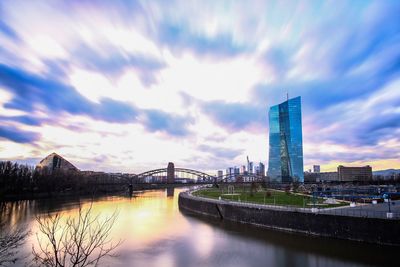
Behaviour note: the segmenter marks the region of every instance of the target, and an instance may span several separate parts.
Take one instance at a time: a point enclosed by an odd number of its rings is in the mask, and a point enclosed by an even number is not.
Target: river
[[[105,258],[99,266],[144,266],[148,267],[157,266],[163,267],[210,266],[289,266],[319,266],[323,267],[336,266],[393,266],[398,248],[365,244],[354,242],[289,234],[233,223],[201,218],[193,215],[180,212],[178,206],[178,193],[186,189],[176,189],[173,196],[166,190],[135,192],[133,197],[118,196],[97,198],[93,201],[92,210],[102,216],[108,216],[117,210],[118,218],[112,228],[111,236],[115,241],[123,240],[122,244],[116,249],[117,257]],[[88,208],[92,201],[88,199],[70,199],[33,200],[8,203],[12,209],[5,219],[12,225],[17,225],[30,229],[31,233],[25,243],[20,250],[20,255],[25,255],[25,258],[17,262],[14,266],[24,266],[29,263],[32,246],[37,246],[37,238],[35,234],[38,230],[35,217],[59,212],[67,216],[77,214],[79,206]]]

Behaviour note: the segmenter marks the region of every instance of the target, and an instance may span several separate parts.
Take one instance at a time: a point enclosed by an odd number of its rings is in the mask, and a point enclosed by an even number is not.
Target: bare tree
[[[0,266],[5,266],[9,264],[15,263],[19,259],[18,255],[18,251],[20,247],[24,242],[29,233],[29,232],[20,227],[13,227],[7,226],[5,218],[7,217],[6,214],[8,213],[6,205],[2,202],[0,209]]]
[[[41,239],[38,233],[37,238],[39,246],[38,248],[33,247],[32,250],[34,258],[34,263],[41,266],[58,266],[56,267],[77,266],[81,267],[92,265],[97,266],[100,260],[106,256],[115,256],[113,252],[121,243],[121,241],[113,243],[110,237],[111,229],[118,216],[116,211],[110,216],[102,220],[97,213],[96,217],[92,215],[92,205],[84,211],[81,207],[77,218],[68,217],[64,218],[59,213],[45,217],[37,217],[40,233],[44,235],[45,241]]]

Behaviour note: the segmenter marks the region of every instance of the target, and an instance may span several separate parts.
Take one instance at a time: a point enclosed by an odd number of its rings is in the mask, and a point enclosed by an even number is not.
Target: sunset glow
[[[334,171],[338,165],[371,165],[373,169],[400,168],[400,22],[400,1],[251,1],[160,1],[1,1],[0,7],[0,159],[33,164],[52,152],[57,152],[82,170],[138,173],[155,168],[164,168],[170,160],[177,166],[198,169],[215,174],[216,170],[245,164],[247,154],[253,161],[268,163],[268,108],[286,100],[287,92],[291,97],[302,96],[305,171],[315,164],[321,165],[322,171]]]

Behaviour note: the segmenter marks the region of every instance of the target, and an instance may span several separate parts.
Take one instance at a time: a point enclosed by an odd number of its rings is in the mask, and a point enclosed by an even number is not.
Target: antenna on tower
[[[289,99],[289,89],[287,89],[287,102]]]

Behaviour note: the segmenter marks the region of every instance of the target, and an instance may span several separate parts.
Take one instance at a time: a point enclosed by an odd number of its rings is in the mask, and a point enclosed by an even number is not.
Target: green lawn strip
[[[235,191],[234,195],[230,195],[225,190],[222,194],[219,189],[213,188],[206,188],[208,189],[203,189],[193,192],[193,195],[203,197],[217,199],[221,196],[221,199],[233,201],[249,202],[253,203],[262,204],[292,206],[311,208],[313,201],[312,197],[283,192],[284,191],[271,190],[269,197],[265,191],[260,191],[253,194],[253,196],[250,195],[249,189],[244,191],[241,189]],[[347,205],[347,203],[341,203],[337,204],[333,204],[317,205],[318,207],[325,208],[335,207]],[[320,198],[316,198],[316,204],[323,204],[324,199]]]

